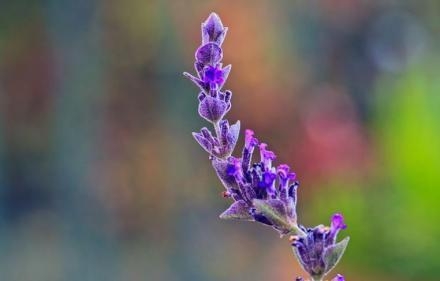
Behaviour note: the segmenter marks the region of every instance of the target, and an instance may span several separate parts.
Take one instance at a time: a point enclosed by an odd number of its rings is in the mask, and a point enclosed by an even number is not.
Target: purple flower
[[[277,230],[282,235],[292,232],[296,225],[296,191],[299,184],[296,182],[290,183],[291,180],[295,178],[287,165],[281,165],[283,172],[279,173],[272,165],[272,162],[275,158],[275,154],[267,149],[267,145],[263,143],[259,145],[261,160],[251,165],[254,148],[258,145],[258,141],[253,135],[253,131],[247,130],[246,133],[245,145],[241,158],[230,157],[226,160],[219,160],[212,162],[217,174],[224,184],[229,194],[234,194],[233,198],[237,201],[219,217],[226,219],[230,218],[252,220],[271,226]],[[227,181],[226,176],[233,177],[233,182],[229,177]]]
[[[338,213],[337,213],[333,215],[331,221],[331,231],[333,232],[337,232],[340,230],[346,229],[347,226],[346,225],[344,222],[344,219],[342,215]]]
[[[335,214],[332,218],[330,228],[320,225],[313,228],[307,228],[300,226],[307,236],[292,236],[291,239],[293,249],[303,269],[311,275],[315,279],[319,280],[336,266],[343,254],[349,240],[348,236],[340,242],[336,243],[336,237],[339,231],[346,228],[341,214]]]
[[[298,182],[295,173],[291,171],[288,165],[282,164],[277,167],[272,164],[276,158],[275,152],[268,149],[268,145],[264,143],[259,143],[252,130],[246,130],[243,150],[240,157],[231,156],[238,141],[240,126],[240,120],[231,126],[228,120],[224,119],[231,106],[232,91],[222,90],[231,70],[231,65],[224,67],[221,61],[223,57],[223,51],[221,47],[227,32],[220,19],[215,13],[211,13],[207,20],[202,23],[202,42],[195,54],[195,61],[194,66],[197,76],[185,72],[184,75],[192,81],[200,90],[198,97],[198,114],[214,126],[213,133],[206,126],[199,131],[192,134],[201,147],[209,153],[212,164],[219,179],[226,189],[223,194],[225,198],[230,198],[234,201],[227,210],[219,216],[223,219],[234,219],[255,221],[272,227],[282,235],[289,234],[295,234],[291,239],[293,249],[301,265],[311,276],[313,280],[321,280],[339,261],[348,243],[348,237],[340,242],[336,242],[339,231],[346,228],[342,214],[336,214],[332,217],[330,227],[319,226],[312,228],[308,228],[298,225],[296,211]],[[253,154],[258,147],[260,158],[257,162],[253,162]],[[344,277],[338,274],[332,281],[344,281]],[[296,281],[302,281],[303,277],[297,277]]]
[[[339,274],[337,274],[335,278],[332,279],[332,281],[345,281],[345,279],[343,275]]]

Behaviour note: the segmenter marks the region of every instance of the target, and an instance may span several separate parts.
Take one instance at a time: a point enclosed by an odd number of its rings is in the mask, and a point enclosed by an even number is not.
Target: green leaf
[[[326,267],[325,270],[325,274],[326,274],[334,268],[337,264],[341,258],[347,246],[349,241],[349,237],[346,237],[346,238],[339,242],[334,245],[331,246],[326,249],[323,255],[323,259]]]
[[[251,220],[253,219],[251,215],[249,213],[249,208],[247,204],[243,200],[239,200],[235,202],[226,210],[220,216],[221,219],[234,219],[247,220]]]
[[[292,231],[293,226],[288,217],[284,203],[284,202],[278,199],[272,199],[266,200],[254,199],[253,202],[255,208],[257,212],[265,216],[281,234],[286,234]]]

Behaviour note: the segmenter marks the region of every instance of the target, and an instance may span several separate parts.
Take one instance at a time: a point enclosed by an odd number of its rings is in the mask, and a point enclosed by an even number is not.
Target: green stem
[[[305,237],[307,236],[305,232],[299,228],[297,224],[293,224],[291,227],[291,233],[297,235],[301,237]]]
[[[221,134],[219,124],[219,122],[217,122],[213,123],[213,124],[216,134],[217,137],[220,141],[221,139]]]

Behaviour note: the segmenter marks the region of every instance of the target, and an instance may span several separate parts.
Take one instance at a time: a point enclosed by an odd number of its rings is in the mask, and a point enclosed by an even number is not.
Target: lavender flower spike
[[[312,228],[307,228],[298,224],[296,211],[298,182],[295,174],[287,164],[273,165],[276,158],[275,153],[268,149],[268,145],[260,142],[255,138],[253,130],[246,130],[244,144],[241,155],[236,157],[232,155],[238,140],[240,129],[240,120],[231,125],[225,116],[231,107],[232,91],[223,89],[231,69],[230,65],[223,67],[222,61],[223,57],[222,45],[227,32],[220,19],[215,13],[211,13],[207,20],[202,23],[202,41],[195,54],[195,65],[196,76],[186,73],[183,74],[201,90],[198,96],[198,114],[214,126],[213,133],[206,126],[198,132],[194,132],[193,136],[200,146],[209,153],[213,168],[225,189],[223,194],[225,198],[230,198],[234,201],[220,216],[220,218],[253,221],[272,227],[281,235],[291,234],[291,243],[298,260],[305,271],[309,273],[314,281],[320,281],[339,261],[348,243],[348,237],[340,242],[336,242],[339,231],[346,228],[342,215],[336,213],[332,218],[330,227],[319,226]],[[253,163],[253,156],[255,149],[259,149],[260,159]],[[344,281],[344,277],[338,274],[332,281]],[[303,277],[297,277],[296,281],[303,281]]]
[[[239,219],[252,220],[272,227],[282,235],[293,233],[297,234],[300,233],[306,234],[297,226],[296,203],[296,193],[299,182],[290,183],[290,181],[295,179],[295,174],[290,172],[290,168],[286,165],[282,165],[277,169],[272,166],[272,162],[276,157],[274,153],[268,150],[266,144],[260,144],[259,147],[261,158],[259,162],[251,164],[254,147],[258,146],[258,142],[253,136],[253,132],[247,129],[245,144],[241,158],[230,157],[226,160],[217,160],[213,161],[213,166],[224,185],[227,190],[228,197],[232,197],[236,202],[219,217],[226,219],[234,218]]]

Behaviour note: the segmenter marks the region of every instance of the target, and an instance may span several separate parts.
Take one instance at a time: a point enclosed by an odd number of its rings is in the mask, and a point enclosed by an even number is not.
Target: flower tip
[[[275,160],[276,158],[276,156],[274,152],[269,150],[267,150],[267,146],[269,146],[265,143],[261,143],[259,146],[260,152],[261,150],[262,156],[263,158],[269,160]]]
[[[213,26],[217,28],[218,29],[223,29],[224,27],[218,14],[214,12],[211,12],[210,14],[203,24],[205,25],[205,27]]]
[[[332,217],[331,222],[331,226],[333,229],[342,230],[347,228],[347,225],[345,224],[343,215],[339,213],[335,213]]]
[[[337,274],[335,278],[332,279],[332,281],[345,281],[345,279],[343,275],[339,274]]]
[[[246,129],[245,132],[245,146],[248,148],[253,147],[257,145],[258,145],[258,141],[254,136],[254,131],[249,129]]]
[[[289,174],[290,168],[287,164],[280,164],[277,168],[277,170],[278,174],[284,178],[287,178],[288,174]]]
[[[220,18],[216,13],[212,12],[208,17],[202,24],[202,43],[204,44],[210,42],[214,42],[218,44],[219,45],[221,45],[225,37],[227,30],[227,28],[223,26],[223,25]]]
[[[220,19],[220,18],[217,13],[213,12],[211,12],[206,21],[212,20],[216,20],[219,21]]]

